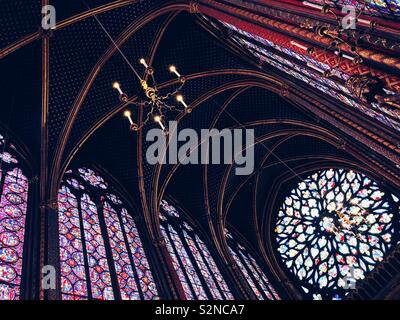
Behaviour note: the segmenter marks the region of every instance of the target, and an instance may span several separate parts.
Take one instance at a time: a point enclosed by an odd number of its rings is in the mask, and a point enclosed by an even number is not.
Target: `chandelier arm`
[[[364,15],[365,8],[365,4],[364,2],[364,7],[361,9],[360,10],[357,16],[356,17],[357,20],[363,13]]]
[[[161,100],[166,100],[175,95],[181,91],[185,84],[185,82],[181,82],[180,86],[172,92],[169,93],[164,96],[160,97]]]
[[[141,126],[139,127],[142,127],[147,124],[150,119],[151,113],[150,111],[147,115],[145,120],[143,121]]]
[[[130,100],[126,101],[126,105],[133,105],[139,107],[143,104],[143,102],[139,102],[129,101]]]
[[[180,108],[174,105],[175,106],[171,106],[164,102],[163,101],[164,106],[171,111],[172,111],[176,110],[180,112],[184,111],[184,108]]]
[[[148,122],[153,111],[153,107],[150,112],[147,113],[146,119],[142,121],[142,124],[138,127],[136,131],[141,130],[147,123]],[[145,103],[141,104],[144,106]]]
[[[144,101],[143,104],[144,107],[148,107],[152,104],[151,101]]]
[[[166,108],[171,111],[173,111],[177,109],[175,106],[170,106],[166,104],[165,103]]]
[[[338,22],[339,27],[340,27],[340,23],[339,20],[341,19],[338,19],[338,15],[331,9],[329,9],[328,12],[331,13]]]
[[[161,96],[160,99],[161,100],[163,101],[168,99],[172,96],[176,94],[177,92],[174,91],[174,92],[166,94],[165,96]]]
[[[154,104],[152,104],[151,110],[147,113],[146,122],[149,121],[150,118],[153,113],[154,113],[155,109]]]
[[[184,86],[186,82],[185,81],[181,81],[181,82],[180,86],[176,89],[176,91],[180,91]]]

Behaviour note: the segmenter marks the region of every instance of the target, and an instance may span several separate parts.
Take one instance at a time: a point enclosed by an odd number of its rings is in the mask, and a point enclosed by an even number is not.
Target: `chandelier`
[[[148,110],[146,117],[140,125],[132,120],[132,113],[130,109],[126,109],[124,112],[124,116],[129,120],[131,131],[139,131],[151,120],[158,124],[166,136],[168,133],[168,129],[166,125],[166,111],[173,111],[191,113],[192,108],[185,103],[184,98],[180,92],[185,84],[186,78],[180,74],[174,65],[169,66],[169,71],[177,76],[179,82],[179,86],[175,90],[162,95],[158,89],[154,74],[154,69],[148,65],[145,59],[143,57],[138,61],[145,67],[145,72],[144,79],[138,77],[144,93],[143,99],[136,101],[130,101],[128,95],[123,91],[119,82],[114,82],[112,86],[119,94],[119,98],[121,102]],[[147,82],[150,78],[151,83]]]
[[[343,23],[343,18],[338,15],[328,4],[321,5],[306,1],[302,1],[304,6],[319,10],[322,13],[328,15],[330,14],[337,22],[336,26],[319,25],[321,24],[314,25],[308,22],[302,23],[301,27],[305,29],[313,30],[317,35],[330,38],[331,42],[329,47],[325,50],[332,50],[334,54],[340,58],[344,58],[352,61],[357,64],[361,64],[363,60],[357,51],[357,47],[366,35],[367,30],[355,28],[355,24],[358,23],[373,30],[378,26],[375,20],[361,19],[361,15],[365,13],[366,7],[365,3],[360,7],[353,6],[354,10],[354,17],[348,18],[346,24]],[[346,47],[351,54],[346,54],[343,49]]]
[[[344,59],[352,61],[355,65],[359,65],[363,63],[363,59],[359,53],[358,50],[364,38],[368,37],[368,32],[376,30],[378,25],[375,20],[368,18],[361,18],[366,12],[367,2],[363,1],[361,6],[354,8],[353,17],[349,16],[346,20],[347,22],[343,23],[344,18],[334,11],[332,7],[325,1],[323,5],[303,0],[302,4],[307,7],[315,9],[326,15],[331,15],[335,19],[337,23],[329,26],[324,23],[314,23],[307,20],[301,23],[300,27],[304,29],[312,31],[319,36],[328,38],[330,41],[328,47],[324,49],[325,53],[329,51],[335,54],[337,58],[333,66],[327,70],[323,70],[319,67],[309,63],[306,65],[320,73],[324,77],[331,77],[335,74],[334,70],[338,68]],[[346,88],[363,103],[376,104],[380,107],[385,107],[391,110],[398,110],[400,107],[400,94],[385,90],[381,79],[368,75],[352,75],[345,83]],[[295,41],[289,42],[295,46],[306,51],[310,56],[315,52],[315,48],[303,45]],[[330,65],[328,56],[323,63]],[[359,24],[365,28],[355,28],[356,24]]]

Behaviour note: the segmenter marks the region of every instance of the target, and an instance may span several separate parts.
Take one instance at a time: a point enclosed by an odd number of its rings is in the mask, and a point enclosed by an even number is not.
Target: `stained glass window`
[[[236,240],[234,236],[226,229],[225,232],[228,242],[229,247],[229,251],[233,258],[237,266],[240,271],[257,298],[257,299],[262,300],[280,300],[280,297],[271,284],[268,279],[266,275],[261,268],[254,258],[246,248]]]
[[[175,208],[166,201],[164,199],[161,203],[161,209],[160,218],[161,230],[166,240],[166,245],[172,260],[173,266],[180,280],[187,299],[210,300],[233,300],[234,298],[215,261],[206,245],[188,222],[184,220]]]
[[[0,190],[1,194],[0,205],[0,300],[15,300],[20,299],[21,295],[22,267],[23,252],[25,233],[25,224],[27,207],[28,189],[28,180],[19,166],[15,149],[11,144],[7,143],[3,136],[0,135]]]
[[[93,169],[81,168],[76,171],[72,170],[67,173],[58,195],[61,279],[62,298],[66,300],[84,300],[88,299],[107,300],[121,299],[126,300],[147,300],[158,299],[158,293],[135,222],[129,213],[120,197],[116,195],[104,178],[97,174]]]
[[[398,224],[398,198],[383,189],[376,183],[362,173],[340,169],[330,169],[318,172],[308,177],[294,188],[286,198],[279,211],[275,227],[277,249],[284,264],[290,272],[300,283],[305,292],[316,299],[327,298],[339,299],[355,287],[358,281],[364,279],[367,273],[374,269],[377,263],[381,262],[394,244],[398,242],[398,232],[396,232]]]

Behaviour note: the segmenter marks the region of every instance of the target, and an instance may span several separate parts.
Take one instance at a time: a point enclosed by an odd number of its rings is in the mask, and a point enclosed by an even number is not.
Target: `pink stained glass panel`
[[[195,238],[212,272],[214,276],[218,282],[220,287],[223,292],[225,299],[230,300],[234,300],[234,298],[220,272],[220,271],[217,266],[208,249],[202,240],[196,235]]]
[[[194,299],[194,297],[190,287],[187,281],[183,270],[180,265],[177,257],[174,251],[173,247],[165,229],[162,225],[160,227],[163,234],[165,238],[166,242],[167,249],[171,257],[175,271],[177,272],[178,276],[184,291],[187,299],[192,300]]]
[[[68,295],[69,299],[74,299],[79,297],[82,299],[87,299],[88,294],[87,289],[86,277],[82,245],[80,222],[78,208],[76,197],[71,193],[68,187],[63,186],[59,192],[58,198],[59,216],[59,235],[61,274],[61,290],[64,294]]]
[[[263,281],[273,295],[273,299],[280,300],[282,299],[280,297],[268,280],[265,274],[261,269],[255,260],[252,256],[249,256],[249,258],[252,264],[259,276]]]
[[[207,300],[208,298],[201,283],[199,276],[196,271],[180,238],[180,237],[175,230],[170,224],[168,230],[177,252],[180,258],[186,273],[198,299],[201,300]]]
[[[215,282],[207,268],[199,252],[198,251],[192,238],[184,231],[184,236],[187,243],[194,257],[198,267],[213,296],[213,298],[218,300],[222,300],[222,297],[220,292]]]
[[[145,300],[154,300],[159,299],[158,293],[153,276],[151,272],[149,264],[145,253],[134,221],[125,208],[123,208],[121,212],[121,216],[127,238],[129,244],[129,248],[132,254],[136,270],[144,297]]]
[[[121,297],[124,300],[141,300],[135,279],[134,272],[131,265],[123,234],[117,213],[106,201],[104,208],[104,214],[105,222],[107,227],[108,235],[115,266]]]
[[[111,282],[111,278],[103,238],[101,232],[97,210],[97,207],[87,194],[84,194],[81,200],[81,206],[87,255],[89,267],[92,292],[93,299],[108,300],[113,300],[114,296]]]
[[[221,291],[218,287],[204,260],[199,251],[194,241],[191,236],[186,233],[187,232],[183,230],[185,239],[194,257],[203,277],[209,288],[212,294],[214,299],[221,300],[225,299]],[[212,270],[219,275],[220,275],[219,269]],[[212,258],[208,255],[208,264]]]
[[[263,300],[263,296],[262,295],[258,289],[254,282],[250,276],[247,270],[236,253],[230,248],[229,249],[229,250],[236,263],[243,275],[245,279],[250,286],[256,296],[259,300]]]
[[[243,252],[239,252],[239,253],[245,262],[251,273],[256,281],[260,286],[268,300],[274,300],[274,298],[271,293],[270,290],[267,285],[263,280],[259,273],[256,270],[250,261],[250,260]]]
[[[4,182],[0,204],[0,279],[2,283],[0,286],[0,300],[16,300],[20,298],[20,289],[22,270],[22,262],[24,239],[26,214],[28,191],[28,181],[20,169],[16,168],[11,171],[7,172]]]

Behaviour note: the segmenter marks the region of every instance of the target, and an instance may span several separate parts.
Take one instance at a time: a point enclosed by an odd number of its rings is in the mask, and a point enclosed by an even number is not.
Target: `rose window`
[[[397,240],[398,208],[398,198],[381,189],[378,184],[362,174],[352,171],[330,169],[313,174],[297,185],[286,198],[279,211],[275,227],[277,249],[284,263],[288,269],[300,282],[303,290],[316,298],[329,297],[340,298],[357,285],[357,281],[363,279],[369,271],[373,270],[376,264],[382,261],[392,246]]]

